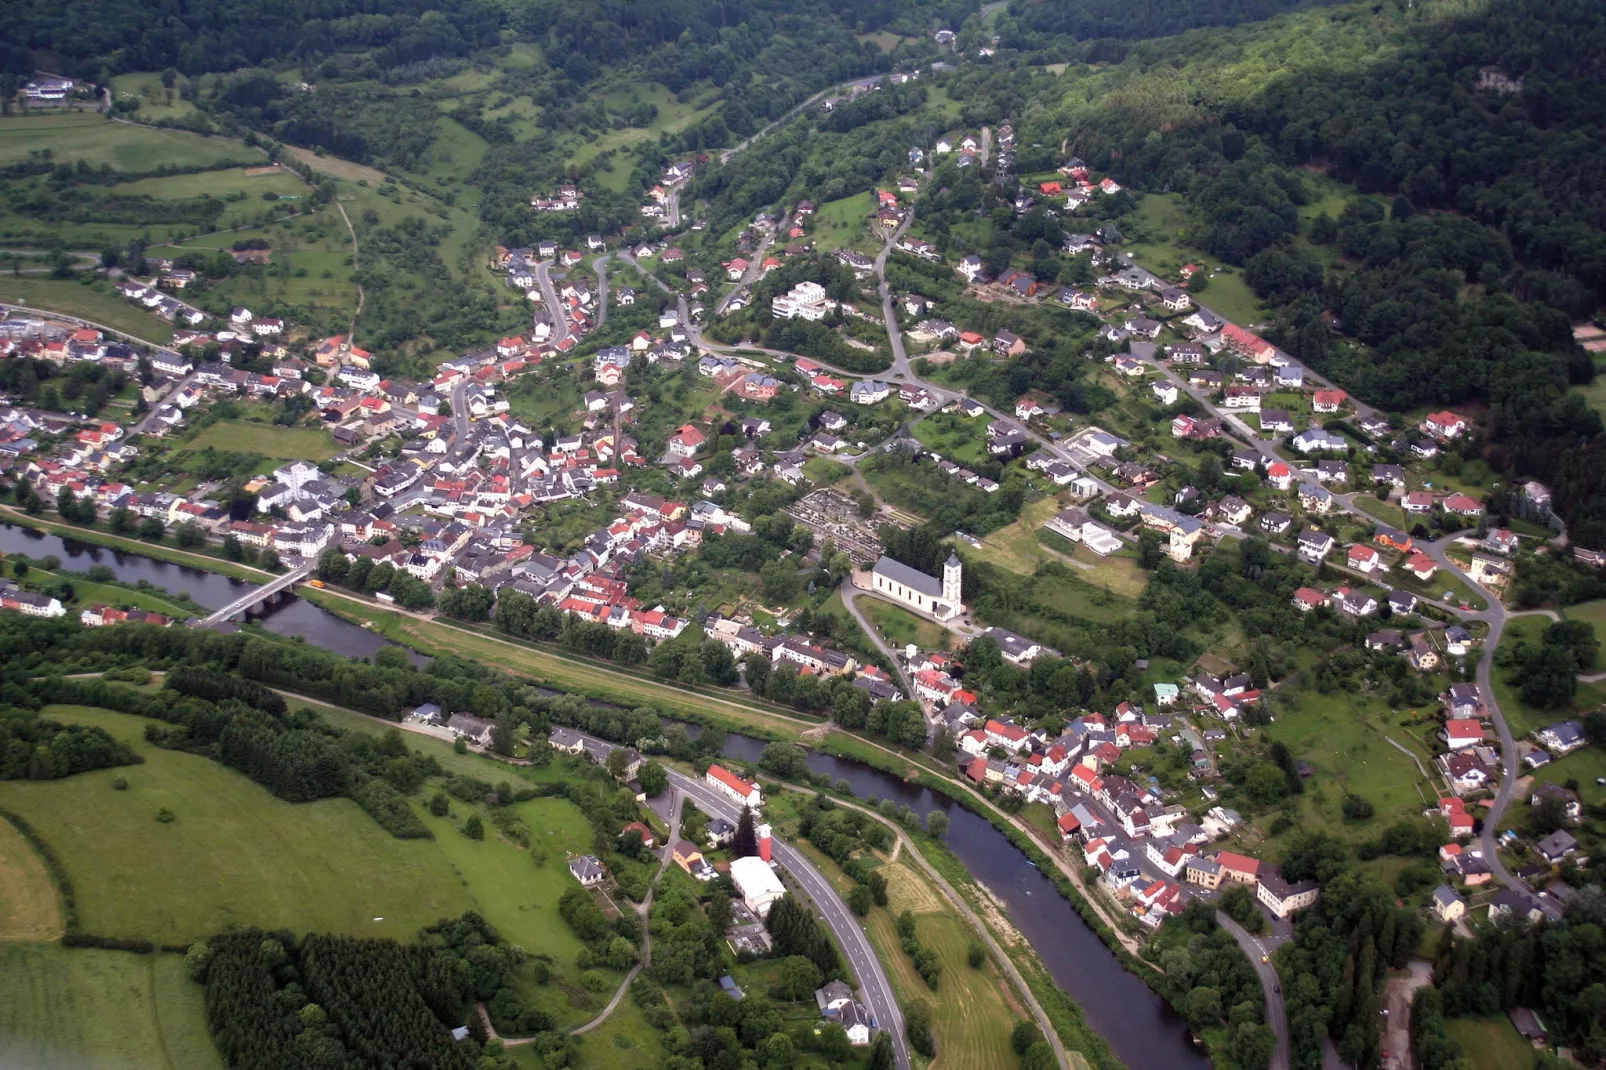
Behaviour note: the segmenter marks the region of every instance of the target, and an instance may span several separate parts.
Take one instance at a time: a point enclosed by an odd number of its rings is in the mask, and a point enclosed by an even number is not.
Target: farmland
[[[42,859],[9,822],[0,821],[0,941],[48,941],[60,935],[63,923],[60,898]]]
[[[221,1070],[223,1063],[207,1033],[201,989],[189,979],[182,956],[144,955],[97,949],[67,949],[52,945],[0,943],[0,1061],[9,1066],[69,1066],[110,1070],[125,1067],[160,1070]]]

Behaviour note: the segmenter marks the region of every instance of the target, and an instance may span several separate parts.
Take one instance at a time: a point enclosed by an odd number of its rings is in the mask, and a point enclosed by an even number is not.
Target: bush
[[[483,840],[485,836],[483,823],[479,816],[476,814],[470,816],[464,826],[464,832],[470,839],[477,840]]]
[[[128,789],[129,783],[126,776],[119,775],[113,779],[112,784],[113,790],[123,791]]]
[[[967,961],[969,966],[974,969],[979,969],[984,965],[987,955],[985,947],[980,942],[972,942],[969,946],[967,954]]]
[[[1345,819],[1357,821],[1364,821],[1370,819],[1374,813],[1374,805],[1364,797],[1353,794],[1347,794],[1343,800],[1342,809]]]
[[[166,807],[161,807],[156,814],[156,819],[162,823],[170,823],[176,820],[176,816],[172,810]]]
[[[394,837],[404,839],[421,839],[432,838],[432,834],[410,807],[405,796],[386,780],[379,778],[370,778],[352,789],[351,796],[377,823]]]

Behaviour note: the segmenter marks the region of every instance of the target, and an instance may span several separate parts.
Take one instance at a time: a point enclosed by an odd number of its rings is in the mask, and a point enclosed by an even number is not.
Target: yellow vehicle
[[[320,579],[314,578],[308,581],[310,586],[320,589],[324,589],[326,587],[326,583]]]

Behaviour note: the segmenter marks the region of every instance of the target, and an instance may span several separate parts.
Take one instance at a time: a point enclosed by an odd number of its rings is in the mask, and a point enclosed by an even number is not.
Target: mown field
[[[94,949],[68,949],[55,945],[0,943],[0,1064],[9,1067],[69,1067],[84,1070],[220,1070],[224,1065],[207,1032],[201,987],[190,980],[181,955],[145,955]]]
[[[0,820],[0,941],[49,941],[61,936],[64,920],[60,897],[43,860],[9,821]]]

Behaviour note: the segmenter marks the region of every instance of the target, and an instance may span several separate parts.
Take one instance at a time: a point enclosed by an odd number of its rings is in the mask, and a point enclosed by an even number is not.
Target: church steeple
[[[943,601],[950,606],[958,608],[962,602],[962,565],[955,552],[951,552],[945,564],[943,574]]]

